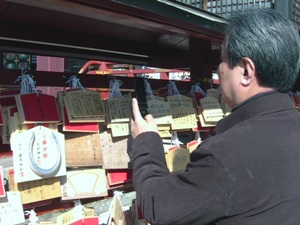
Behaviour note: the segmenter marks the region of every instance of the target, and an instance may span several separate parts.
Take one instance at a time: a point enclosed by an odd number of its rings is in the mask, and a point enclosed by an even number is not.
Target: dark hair
[[[300,51],[299,34],[291,21],[283,17],[278,13],[270,9],[257,9],[238,14],[229,19],[229,23],[225,35],[225,39],[223,45],[223,52],[228,59],[231,67],[232,68],[237,65],[244,56],[249,58],[255,63],[259,85],[274,88],[279,91],[283,92],[287,92],[293,88],[299,73]]]

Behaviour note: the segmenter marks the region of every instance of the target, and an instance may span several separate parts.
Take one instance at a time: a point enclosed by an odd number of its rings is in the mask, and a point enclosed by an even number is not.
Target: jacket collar
[[[231,114],[218,122],[215,129],[216,135],[223,132],[241,122],[250,118],[266,114],[273,112],[285,110],[294,108],[293,107],[292,103],[288,94],[275,91],[270,91],[272,92],[268,92],[256,95],[248,99],[237,106],[232,110]]]

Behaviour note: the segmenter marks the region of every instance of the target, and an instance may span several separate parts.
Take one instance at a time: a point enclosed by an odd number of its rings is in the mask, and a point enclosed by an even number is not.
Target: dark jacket
[[[255,96],[238,106],[230,115],[219,122],[216,127],[216,135],[205,140],[191,155],[191,161],[188,165],[186,171],[181,173],[169,173],[165,161],[164,151],[160,137],[154,132],[143,133],[136,138],[132,145],[131,159],[133,164],[133,182],[137,195],[137,199],[145,218],[152,224],[171,225],[189,225],[193,224],[198,225],[210,224],[223,225],[300,225],[300,113],[293,108],[289,95],[275,92]]]

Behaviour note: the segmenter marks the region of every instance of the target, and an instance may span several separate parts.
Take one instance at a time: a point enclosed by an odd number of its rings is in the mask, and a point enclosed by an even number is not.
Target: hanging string
[[[198,142],[196,143],[201,143],[201,136],[199,131],[196,131],[195,136],[195,140]]]
[[[150,84],[146,78],[144,78],[144,82],[145,86],[146,95],[150,96],[150,98],[155,100],[155,97],[154,97],[152,89]]]
[[[37,93],[38,95],[38,93],[35,86],[36,82],[33,80],[32,76],[26,73],[22,70],[22,75],[17,78],[15,82],[19,82],[21,87],[20,94]]]
[[[168,86],[167,84],[168,89],[168,93],[167,91],[168,96],[178,95],[178,96],[181,106],[183,106],[180,94],[174,81],[169,81]]]
[[[120,200],[123,198],[124,194],[124,192],[123,191],[119,191],[117,190],[113,192],[114,197],[115,196]]]
[[[172,145],[176,145],[176,146],[180,147],[180,144],[177,132],[176,131],[172,131],[171,142]]]
[[[67,85],[69,83],[70,88],[73,89],[83,89],[83,87],[81,83],[79,78],[75,75],[71,75],[73,76],[69,77],[67,81],[66,80]],[[64,78],[66,78],[65,76]]]
[[[207,96],[207,93],[200,87],[200,83],[196,83],[196,84],[191,86],[191,91],[190,92],[191,96],[194,92],[199,92],[200,93],[204,96]]]
[[[110,91],[109,94],[109,98],[118,97],[122,97],[122,92],[121,94],[120,88],[123,84],[121,80],[112,79],[111,81],[110,79],[109,86]]]

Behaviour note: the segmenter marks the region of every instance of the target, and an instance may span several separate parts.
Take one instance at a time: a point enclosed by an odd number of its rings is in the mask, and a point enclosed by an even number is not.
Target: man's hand
[[[149,131],[152,131],[158,133],[158,129],[154,119],[152,115],[149,114],[145,116],[145,118],[142,117],[139,109],[137,100],[134,97],[132,100],[132,105],[133,115],[134,119],[131,119],[131,133],[134,140],[139,134]]]

